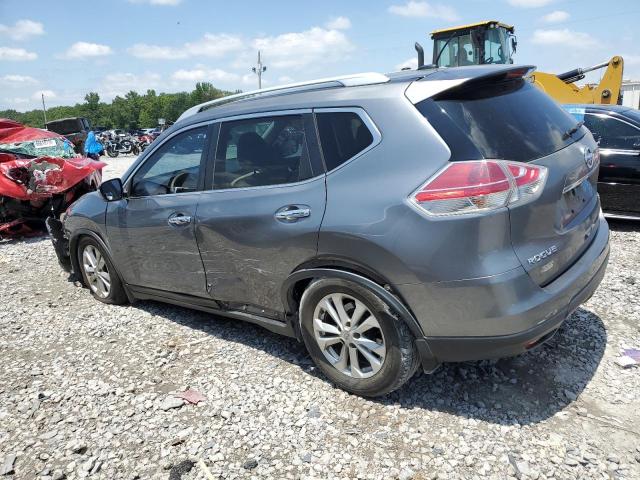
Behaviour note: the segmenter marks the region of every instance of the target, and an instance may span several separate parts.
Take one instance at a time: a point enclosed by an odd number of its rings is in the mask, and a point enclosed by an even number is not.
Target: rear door
[[[603,208],[606,212],[640,215],[640,129],[633,124],[621,118],[614,117],[606,113],[588,112],[585,116],[585,125],[593,134],[600,147],[601,162],[598,189],[601,197]]]
[[[208,176],[207,191],[201,195],[197,213],[196,233],[206,273],[209,293],[215,300],[226,303],[227,307],[275,317],[283,310],[280,293],[281,284],[295,268],[316,255],[319,228],[323,217],[326,200],[324,170],[320,162],[315,131],[310,111],[290,111],[267,114],[222,122],[218,139],[213,174]]]
[[[568,269],[588,247],[594,237],[600,209],[596,188],[598,166],[597,145],[586,129],[577,125],[577,121],[548,96],[523,79],[507,79],[482,82],[450,90],[417,105],[452,149],[452,161],[495,159],[537,164],[547,168],[546,184],[539,197],[530,203],[509,205],[511,243],[517,256],[534,281],[541,285],[547,284]]]

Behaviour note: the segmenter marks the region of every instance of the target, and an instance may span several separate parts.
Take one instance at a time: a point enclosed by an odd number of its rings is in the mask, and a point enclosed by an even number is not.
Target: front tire
[[[389,306],[373,292],[355,283],[339,279],[321,279],[310,284],[301,299],[300,318],[302,336],[310,355],[316,364],[331,381],[348,392],[369,397],[381,396],[399,388],[416,372],[419,362],[419,356],[414,343],[414,339],[406,324],[395,316]]]
[[[114,148],[116,147],[111,147],[111,146],[107,148],[107,155],[112,158],[118,157],[119,153],[119,151]]]
[[[119,276],[109,258],[102,247],[97,241],[90,237],[82,237],[78,243],[77,252],[79,268],[81,272],[84,285],[91,291],[92,296],[103,303],[112,304],[123,304],[127,302],[127,296]]]

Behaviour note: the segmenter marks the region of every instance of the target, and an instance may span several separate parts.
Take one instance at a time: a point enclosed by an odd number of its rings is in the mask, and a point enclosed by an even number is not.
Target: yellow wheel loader
[[[492,20],[433,31],[431,35],[433,42],[433,66],[444,67],[487,64],[513,64],[512,54],[516,52],[517,44],[513,26]],[[624,63],[622,57],[615,56],[608,61],[588,68],[579,68],[560,74],[533,72],[532,77],[533,83],[560,103],[621,104],[620,95]],[[607,67],[599,84],[578,86],[574,83],[583,79],[586,73]],[[417,44],[419,67],[424,65],[424,54],[421,45]]]

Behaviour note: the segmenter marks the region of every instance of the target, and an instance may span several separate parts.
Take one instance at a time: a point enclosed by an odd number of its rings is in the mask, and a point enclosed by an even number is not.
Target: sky
[[[104,0],[100,1],[0,0],[0,110],[11,108],[22,111],[40,107],[43,92],[48,106],[72,104],[83,101],[85,93],[96,91],[104,101],[132,90],[142,93],[151,88],[159,92],[190,91],[198,81],[208,81],[222,89],[247,91],[257,88],[257,76],[251,72],[259,49],[267,69],[263,76],[263,87],[337,75],[374,71],[385,73],[415,63],[414,41],[419,41],[425,47],[427,62],[431,57],[430,30],[491,19],[515,25],[518,42],[516,63],[536,65],[540,71],[557,73],[602,62],[617,54],[625,58],[625,78],[640,80],[640,2],[636,0],[611,0],[605,3],[593,0],[469,0],[465,1],[375,0],[270,1],[164,0]],[[587,80],[597,81],[600,73],[594,73]]]

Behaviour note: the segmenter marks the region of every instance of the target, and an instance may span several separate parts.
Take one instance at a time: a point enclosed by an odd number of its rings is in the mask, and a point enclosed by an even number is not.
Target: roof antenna
[[[418,57],[418,63],[417,68],[418,70],[424,67],[424,50],[422,46],[417,42],[415,42],[415,50],[417,51]]]

